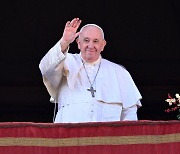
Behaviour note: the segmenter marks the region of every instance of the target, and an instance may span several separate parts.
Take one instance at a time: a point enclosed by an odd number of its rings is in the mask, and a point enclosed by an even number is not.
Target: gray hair
[[[103,40],[104,38],[104,34],[103,29],[99,26],[95,24],[87,24],[83,26],[80,30],[81,33],[86,27],[91,26],[97,27],[101,32],[102,34]]]

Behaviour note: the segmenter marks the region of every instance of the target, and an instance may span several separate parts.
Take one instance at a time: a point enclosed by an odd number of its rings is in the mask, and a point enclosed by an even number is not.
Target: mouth
[[[95,50],[86,50],[86,52],[90,52],[91,53],[95,52]]]

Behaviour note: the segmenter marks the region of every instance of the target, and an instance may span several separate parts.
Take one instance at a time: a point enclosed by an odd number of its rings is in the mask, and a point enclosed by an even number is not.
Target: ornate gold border
[[[93,137],[89,137],[69,138],[40,138],[20,137],[22,138],[8,137],[0,138],[0,146],[32,146],[51,147],[57,147],[76,146],[83,146],[102,145],[121,145],[140,144],[158,144],[167,143],[180,142],[180,133],[175,133],[177,134],[156,135],[152,135],[132,136],[119,136]]]

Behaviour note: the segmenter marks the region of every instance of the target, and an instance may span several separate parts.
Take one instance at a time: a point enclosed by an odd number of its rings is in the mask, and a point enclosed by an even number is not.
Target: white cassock
[[[137,108],[141,106],[140,98],[142,98],[135,84],[128,71],[121,66],[104,59],[100,56],[98,60],[92,63],[88,63],[83,60],[85,64],[85,69],[82,62],[81,54],[72,54],[68,53],[62,54],[60,45],[59,41],[42,59],[39,66],[42,74],[44,83],[50,95],[58,104],[58,111],[55,119],[55,123],[68,123],[91,122],[104,122],[109,121],[132,120],[137,120]],[[93,87],[96,91],[95,93],[95,97],[92,97],[91,91],[86,90],[90,88],[90,83],[93,83],[95,76],[97,72],[98,72],[97,76],[93,85]],[[89,76],[90,82],[89,82],[87,75]],[[98,70],[99,64],[101,69]]]

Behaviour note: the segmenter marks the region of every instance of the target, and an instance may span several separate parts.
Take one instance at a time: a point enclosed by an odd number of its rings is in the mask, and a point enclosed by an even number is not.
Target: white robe
[[[137,120],[137,106],[141,106],[140,99],[142,98],[137,88],[128,71],[121,66],[100,57],[97,61],[91,64],[86,64],[87,71],[92,83],[100,62],[101,60],[101,65],[94,84],[93,86],[96,90],[94,99],[90,92],[86,89],[90,88],[90,84],[88,80],[87,75],[84,69],[80,54],[72,54],[68,53],[62,54],[60,45],[59,41],[42,59],[39,66],[42,74],[44,83],[51,97],[55,99],[58,104],[58,111],[55,122],[101,122],[108,121],[131,120]]]

